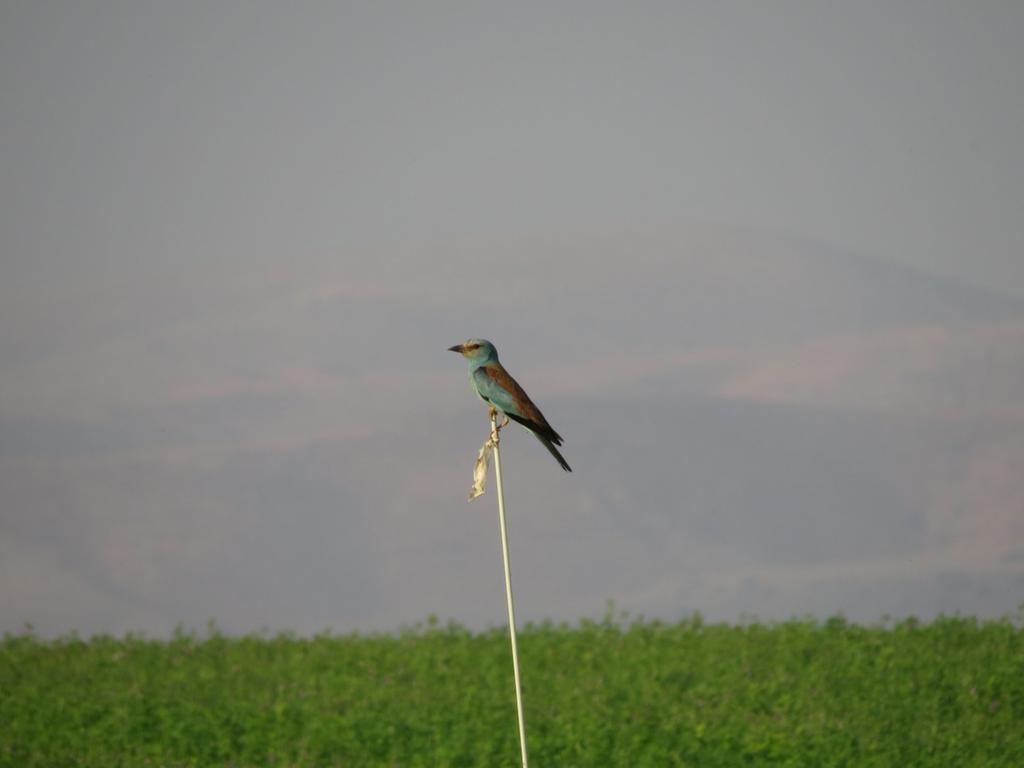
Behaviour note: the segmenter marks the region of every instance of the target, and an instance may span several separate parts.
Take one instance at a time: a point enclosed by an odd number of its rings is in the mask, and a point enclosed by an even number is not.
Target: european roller
[[[462,344],[453,346],[448,350],[462,354],[469,362],[469,380],[476,394],[491,407],[532,432],[554,457],[566,472],[572,470],[556,447],[562,445],[562,439],[521,387],[504,368],[499,361],[497,351],[492,343],[483,339],[470,339]]]

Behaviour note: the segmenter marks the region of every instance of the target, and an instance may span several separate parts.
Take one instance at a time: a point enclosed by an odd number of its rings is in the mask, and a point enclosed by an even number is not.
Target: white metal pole
[[[491,422],[499,519],[503,559],[509,629],[513,666],[522,764],[523,768],[528,768],[526,731],[522,700],[521,683],[513,602],[507,530],[503,499],[503,490],[499,450],[499,437],[496,419],[497,413],[491,412]]]

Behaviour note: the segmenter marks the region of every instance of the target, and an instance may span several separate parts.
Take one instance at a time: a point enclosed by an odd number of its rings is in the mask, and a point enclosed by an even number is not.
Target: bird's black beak
[[[448,348],[449,351],[452,351],[460,354],[464,352],[464,345],[460,344]]]

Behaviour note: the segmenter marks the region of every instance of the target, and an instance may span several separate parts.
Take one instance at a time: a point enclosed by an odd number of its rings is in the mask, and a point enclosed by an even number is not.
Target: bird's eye
[[[480,345],[478,344],[472,344],[467,347],[467,349],[472,350],[478,349]]]

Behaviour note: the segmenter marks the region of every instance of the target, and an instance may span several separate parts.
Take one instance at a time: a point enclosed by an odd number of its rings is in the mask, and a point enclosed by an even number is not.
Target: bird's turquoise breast
[[[504,412],[514,411],[514,402],[510,394],[498,385],[482,370],[483,366],[476,366],[470,370],[469,378],[474,391],[480,399]]]

